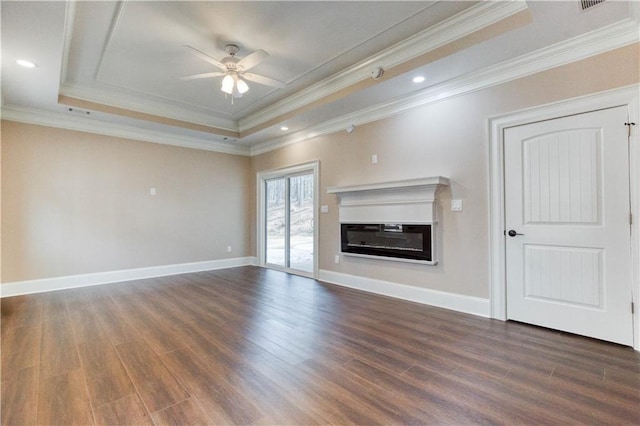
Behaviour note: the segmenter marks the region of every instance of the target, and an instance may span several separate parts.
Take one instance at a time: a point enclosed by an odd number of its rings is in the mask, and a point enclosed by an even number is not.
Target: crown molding
[[[237,134],[237,124],[234,120],[217,118],[215,113],[207,112],[198,112],[193,109],[185,107],[178,103],[167,100],[160,101],[148,99],[150,95],[142,94],[138,97],[103,89],[98,89],[82,85],[65,83],[60,86],[59,95],[105,105],[110,107],[126,109],[147,114],[193,123],[199,125],[220,129]]]
[[[101,52],[97,67],[94,76],[94,80],[99,80],[99,76],[101,72],[105,58],[105,56],[111,45],[115,36],[115,34],[122,20],[126,7],[128,3],[124,1],[120,0],[115,3],[115,10],[110,24],[109,29],[105,43]]]
[[[60,65],[60,86],[66,81],[68,73],[68,68],[69,56],[73,34],[76,11],[76,1],[67,1],[65,5],[65,18],[63,28],[63,42],[62,61]]]
[[[252,156],[258,155],[312,138],[344,130],[349,124],[360,125],[386,118],[411,109],[456,96],[467,94],[574,62],[632,44],[640,42],[640,25],[630,18],[560,43],[463,75],[406,96],[401,97],[333,119],[293,134],[254,145],[250,150]]]
[[[189,136],[175,135],[166,132],[146,129],[137,127],[101,121],[85,117],[70,116],[65,114],[37,109],[3,105],[1,111],[2,120],[6,120],[77,131],[149,142],[216,152],[246,156],[250,153],[248,148],[223,143],[203,138],[197,138]]]
[[[238,125],[235,120],[219,118],[218,114],[205,111],[200,112],[201,108],[194,106],[185,106],[169,99],[150,99],[151,94],[141,93],[138,97],[116,92],[113,88],[131,91],[127,88],[114,87],[108,88],[96,88],[81,84],[68,82],[68,64],[74,28],[76,5],[75,1],[66,1],[61,72],[59,95],[120,109],[127,109],[132,111],[186,122],[222,130],[221,134],[228,133],[238,134]],[[107,39],[100,56],[94,79],[98,79],[104,61],[104,57],[110,45],[126,7],[126,2],[120,0],[115,3],[115,10],[110,25]]]
[[[280,116],[287,114],[348,87],[369,78],[372,67],[380,67],[388,69],[408,61],[480,30],[486,27],[527,9],[526,1],[512,0],[501,2],[483,2],[408,38],[355,65],[335,74],[330,77],[249,116],[239,120],[239,132],[241,133],[261,125]]]
[[[534,52],[454,78],[410,95],[398,98],[327,121],[292,134],[260,143],[250,148],[231,145],[203,138],[180,136],[161,131],[141,129],[137,127],[106,122],[42,110],[2,104],[2,119],[68,129],[150,142],[239,155],[257,155],[316,137],[344,130],[350,124],[361,125],[382,119],[415,108],[455,96],[466,94],[577,61],[638,42],[640,26],[631,18]],[[94,102],[105,95],[103,91],[66,85],[61,88],[61,94]],[[166,106],[157,105],[162,111],[150,111],[148,99],[144,103],[136,102],[133,98],[126,101],[132,103],[131,109],[136,110],[142,109],[152,114],[170,116]],[[192,111],[182,110],[186,117],[177,117],[199,124]],[[104,104],[122,107],[122,103],[114,97]]]
[[[518,0],[496,2],[482,2],[399,43],[386,49],[367,59],[237,122],[234,120],[217,118],[217,114],[196,111],[201,108],[185,106],[168,99],[153,100],[143,93],[137,97],[102,88],[96,88],[67,81],[67,70],[71,39],[73,35],[75,10],[75,2],[67,2],[61,81],[59,95],[114,107],[221,129],[238,134],[261,125],[284,114],[290,113],[307,105],[366,79],[370,77],[371,66],[381,66],[388,69],[452,42],[527,9],[526,1]],[[104,56],[124,9],[125,4],[119,1],[110,28],[109,37],[100,57],[100,64],[96,73],[96,79],[100,72]]]

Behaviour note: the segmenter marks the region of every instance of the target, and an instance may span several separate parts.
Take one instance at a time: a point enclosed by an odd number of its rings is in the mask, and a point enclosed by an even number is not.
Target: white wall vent
[[[606,0],[581,0],[581,7],[583,11],[596,5],[604,2]]]

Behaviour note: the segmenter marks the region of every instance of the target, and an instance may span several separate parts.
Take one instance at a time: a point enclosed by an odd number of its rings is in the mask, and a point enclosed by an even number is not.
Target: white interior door
[[[631,261],[629,167],[626,106],[608,109],[505,129],[504,133],[507,306],[507,318],[627,345],[633,344],[631,297],[632,270]]]

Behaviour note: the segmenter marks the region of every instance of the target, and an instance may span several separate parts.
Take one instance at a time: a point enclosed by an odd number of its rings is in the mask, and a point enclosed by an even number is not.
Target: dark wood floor
[[[526,325],[490,320],[346,289],[262,268],[247,267],[2,299],[2,424],[367,424],[640,424],[640,356],[633,349]]]

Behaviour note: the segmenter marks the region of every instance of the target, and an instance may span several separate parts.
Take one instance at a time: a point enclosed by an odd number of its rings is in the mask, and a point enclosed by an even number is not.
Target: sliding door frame
[[[311,277],[317,279],[319,270],[318,259],[319,217],[318,219],[319,205],[319,200],[320,162],[314,161],[284,168],[258,172],[256,183],[257,192],[256,239],[258,266],[281,270],[291,273]],[[306,173],[313,174],[313,271],[311,274],[304,271],[266,263],[266,182],[273,179],[293,177]],[[285,250],[289,250],[289,229],[285,230]],[[287,212],[287,217],[291,212]],[[288,197],[289,191],[286,191]]]

